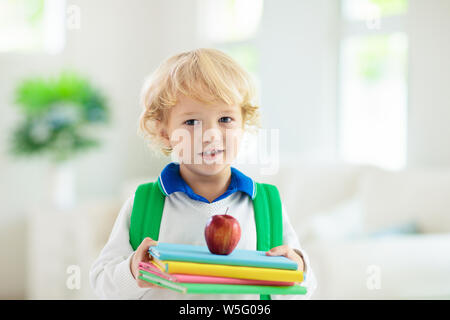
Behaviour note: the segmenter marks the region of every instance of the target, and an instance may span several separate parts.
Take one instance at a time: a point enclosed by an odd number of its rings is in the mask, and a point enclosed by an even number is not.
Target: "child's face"
[[[219,101],[209,105],[185,96],[181,95],[176,105],[169,110],[167,120],[162,131],[167,144],[173,148],[173,152],[180,162],[191,170],[199,174],[209,175],[218,173],[230,164],[237,156],[243,132],[243,123],[241,107],[237,105],[231,106]],[[205,154],[206,151],[211,151],[213,150],[218,151],[214,154]]]

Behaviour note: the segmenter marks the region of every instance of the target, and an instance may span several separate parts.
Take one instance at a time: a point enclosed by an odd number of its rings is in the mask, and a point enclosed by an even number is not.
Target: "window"
[[[263,9],[263,0],[217,0],[213,1],[207,0],[199,0],[199,31],[201,35],[205,40],[218,43],[245,41],[254,36],[258,29]]]
[[[27,53],[34,52],[45,52],[53,54],[61,52],[64,45],[65,15],[65,1],[61,0],[2,0],[0,3],[0,53],[5,52],[23,52]]]
[[[258,31],[262,16],[263,8],[263,0],[216,0],[212,1],[206,0],[199,0],[199,12],[198,31],[201,39],[209,45],[223,51],[231,56],[247,70],[253,77],[259,90],[259,52],[255,44],[255,37]]]
[[[366,163],[390,169],[400,169],[405,165],[406,159],[407,101],[407,66],[408,40],[404,25],[404,19],[407,9],[407,0],[342,0],[342,27],[340,61],[339,139],[338,146],[340,156],[343,160],[353,163]]]

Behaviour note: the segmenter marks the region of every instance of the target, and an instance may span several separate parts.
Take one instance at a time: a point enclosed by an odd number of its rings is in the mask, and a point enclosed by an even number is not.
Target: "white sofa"
[[[284,204],[303,246],[309,255],[318,281],[318,287],[312,299],[371,299],[450,298],[450,170],[410,170],[399,172],[390,172],[368,166],[336,165],[311,165],[283,164],[276,175],[264,177],[256,166],[235,166],[258,181],[276,184],[279,188]],[[121,197],[91,205],[85,208],[82,218],[83,232],[83,254],[78,263],[86,270],[106,242],[114,220],[122,204],[137,185],[155,178],[141,178],[125,183]],[[89,290],[87,276],[85,271],[82,290],[71,298],[95,298]]]
[[[256,178],[279,186],[289,215],[303,246],[309,253],[318,282],[318,288],[312,299],[390,299],[435,298],[450,299],[450,169],[412,169],[394,172],[368,166],[330,165],[300,166],[290,164],[281,166],[279,173],[272,177],[257,176],[257,168],[253,174]]]

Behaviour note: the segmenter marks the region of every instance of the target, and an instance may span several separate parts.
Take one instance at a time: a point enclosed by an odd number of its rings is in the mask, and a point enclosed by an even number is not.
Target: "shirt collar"
[[[205,198],[195,193],[189,185],[184,180],[181,176],[179,171],[180,163],[171,162],[164,168],[158,178],[163,191],[166,196],[174,192],[180,191],[185,193],[192,199],[208,203],[211,203]],[[231,171],[231,180],[227,190],[217,198],[211,202],[215,202],[225,198],[236,191],[241,191],[247,193],[251,198],[253,200],[255,196],[255,184],[252,178],[247,176],[234,167],[230,167]]]

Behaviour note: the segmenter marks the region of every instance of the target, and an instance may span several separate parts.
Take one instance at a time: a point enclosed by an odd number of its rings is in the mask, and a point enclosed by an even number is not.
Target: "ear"
[[[168,133],[167,127],[165,123],[166,122],[160,121],[162,120],[157,120],[157,125],[159,136],[163,142],[165,146],[170,147],[170,139]]]

